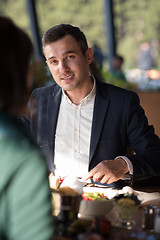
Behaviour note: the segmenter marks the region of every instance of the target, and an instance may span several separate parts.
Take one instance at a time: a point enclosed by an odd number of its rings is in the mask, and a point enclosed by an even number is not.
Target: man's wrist
[[[128,169],[128,173],[126,174],[130,173],[128,174],[133,175],[133,166],[130,160],[125,156],[118,156],[114,159],[122,158],[127,164]]]

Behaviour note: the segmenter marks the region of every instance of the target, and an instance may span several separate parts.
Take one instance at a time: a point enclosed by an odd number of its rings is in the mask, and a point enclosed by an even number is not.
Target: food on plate
[[[54,189],[58,189],[63,180],[63,179],[60,178],[62,177],[54,175],[54,173],[50,173],[49,176],[49,184],[50,188],[56,190]]]
[[[61,177],[58,177],[53,174],[51,174],[49,178],[50,182],[50,186],[53,191],[54,189],[54,192],[57,192],[61,194],[61,195],[70,196],[74,196],[81,195],[83,191],[83,184],[77,179],[79,178],[68,176],[62,179]]]
[[[124,187],[120,190],[118,190],[118,194],[124,194],[133,195],[131,194],[136,195],[138,194],[133,190],[134,189],[129,186],[126,186]]]
[[[96,192],[83,192],[82,196],[83,200],[81,201],[80,206],[78,217],[80,218],[89,219],[93,219],[96,217],[101,217],[106,215],[113,207],[113,205],[112,200],[108,199],[108,198],[104,193]]]
[[[95,183],[85,183],[85,187],[95,187]]]
[[[86,192],[83,192],[82,196],[83,200],[91,201],[96,200],[104,200],[108,199],[107,196],[104,195],[104,193],[94,192],[92,193],[88,192],[90,193]]]
[[[89,187],[84,187],[83,189],[84,191],[82,195],[83,199],[81,200],[79,212],[78,216],[79,218],[88,219],[95,219],[95,217],[101,218],[102,217],[106,216],[112,209],[114,205],[113,202],[112,198],[117,194],[117,190],[110,188],[99,187],[95,187],[87,188]]]
[[[101,187],[102,186],[92,187],[84,186],[83,188],[83,192],[86,193],[93,193],[91,194],[96,193],[102,194],[102,196],[105,195],[103,196],[109,198],[107,199],[112,199],[116,194],[117,196],[118,190],[119,189],[108,188],[110,187],[103,187],[105,186]]]
[[[60,190],[61,188],[68,187],[75,191],[75,193],[79,194],[80,196],[83,192],[83,184],[77,179],[79,178],[68,176],[66,177],[65,177],[63,182],[60,184],[59,189]]]

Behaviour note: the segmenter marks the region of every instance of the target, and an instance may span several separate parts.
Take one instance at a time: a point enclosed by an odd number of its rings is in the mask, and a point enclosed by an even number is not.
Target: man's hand
[[[93,178],[93,182],[94,180],[95,182],[100,180],[101,183],[105,183],[110,184],[117,181],[123,177],[125,173],[129,172],[128,171],[128,167],[127,164],[125,160],[121,158],[116,158],[118,159],[110,160],[105,160],[96,165],[94,168],[83,177],[83,181],[85,181],[89,179],[89,178]]]

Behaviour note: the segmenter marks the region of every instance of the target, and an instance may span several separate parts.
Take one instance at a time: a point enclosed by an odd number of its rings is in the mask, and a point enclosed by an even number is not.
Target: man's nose
[[[67,61],[61,61],[60,64],[59,68],[61,72],[64,72],[69,71],[69,67],[67,63],[65,62]]]

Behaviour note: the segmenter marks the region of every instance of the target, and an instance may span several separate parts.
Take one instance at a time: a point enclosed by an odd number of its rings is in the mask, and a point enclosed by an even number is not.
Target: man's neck
[[[68,91],[66,92],[65,90],[65,93],[71,101],[73,104],[78,105],[80,104],[82,99],[83,99],[91,92],[93,88],[94,83],[91,79],[91,82],[90,80],[86,86],[85,91],[84,89],[80,90],[81,89],[76,89],[73,91]]]

